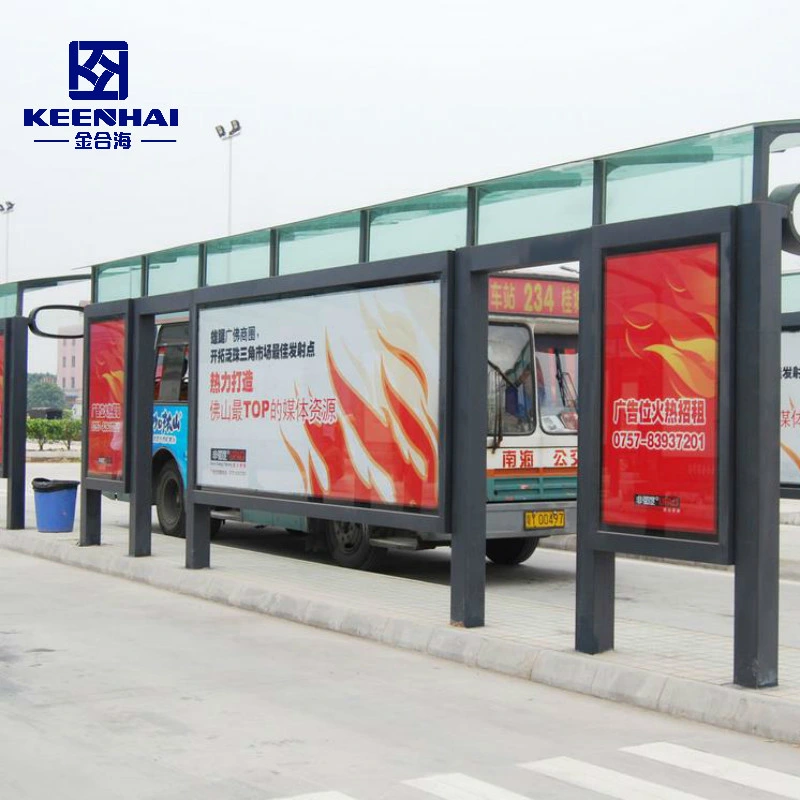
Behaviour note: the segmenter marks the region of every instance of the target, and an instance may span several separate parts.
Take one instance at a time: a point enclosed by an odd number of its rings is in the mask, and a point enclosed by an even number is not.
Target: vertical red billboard
[[[718,243],[705,244],[611,255],[604,258],[604,284],[601,527],[608,530],[714,541],[718,536],[718,488],[719,290],[720,276]]]
[[[89,322],[89,355],[88,431],[87,476],[122,481],[124,460],[125,382],[126,352],[126,323],[124,317],[106,320]]]
[[[4,451],[5,441],[4,432],[5,410],[5,364],[6,342],[5,332],[0,331],[0,475],[5,474],[5,460]]]

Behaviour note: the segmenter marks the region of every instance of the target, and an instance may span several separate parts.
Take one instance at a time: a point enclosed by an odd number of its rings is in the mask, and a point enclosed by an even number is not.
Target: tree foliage
[[[43,380],[29,381],[27,392],[27,400],[28,408],[50,408],[63,409],[66,404],[66,400],[63,390],[55,383]]]
[[[44,449],[44,444],[59,442],[63,444],[67,450],[71,450],[72,443],[80,440],[82,428],[81,420],[76,418],[68,417],[63,419],[51,420],[35,418],[26,420],[26,434],[28,439],[37,442],[40,451]]]

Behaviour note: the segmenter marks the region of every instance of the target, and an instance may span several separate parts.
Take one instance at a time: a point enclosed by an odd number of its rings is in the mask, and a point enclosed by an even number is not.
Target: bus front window
[[[499,442],[504,435],[530,435],[535,427],[535,416],[531,354],[532,350],[530,332],[526,326],[515,324],[489,324],[489,335],[487,384],[489,417],[488,432]]]
[[[535,350],[537,399],[542,430],[550,434],[574,433],[578,428],[577,396],[578,384],[578,362],[577,335],[540,334],[535,336]]]

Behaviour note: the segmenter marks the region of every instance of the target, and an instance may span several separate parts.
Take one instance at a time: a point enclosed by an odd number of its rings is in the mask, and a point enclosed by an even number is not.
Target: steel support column
[[[781,332],[780,301],[782,206],[764,203],[755,203],[738,208],[736,276],[735,436],[736,440],[734,537],[735,559],[734,682],[741,686],[755,688],[775,686],[778,678],[779,524],[779,501],[780,336]]]
[[[130,465],[129,544],[128,555],[134,557],[151,555],[152,525],[152,442],[153,420],[153,386],[155,339],[155,316],[135,314],[130,316],[133,329],[133,344],[128,379],[132,382],[130,395],[132,406],[130,416],[132,430],[130,440],[131,444]]]
[[[579,340],[581,391],[579,400],[580,418],[579,434],[578,497],[576,572],[576,611],[575,648],[580,652],[595,654],[613,649],[615,613],[615,553],[597,550],[588,538],[589,532],[597,528],[600,515],[598,490],[596,482],[600,475],[602,384],[602,340],[596,333],[601,330],[602,267],[599,243],[590,242],[582,248],[580,279],[580,317]],[[595,176],[598,181],[600,171],[596,164]]]
[[[488,346],[487,312],[488,304],[488,276],[484,273],[471,273],[457,253],[454,273],[452,406],[450,410],[450,435],[452,443],[452,485],[451,624],[466,627],[477,627],[484,625],[485,611],[486,498],[486,430],[487,426],[486,357]]]
[[[101,505],[102,495],[101,491],[89,489],[83,484],[81,488],[80,524],[79,545],[84,546],[100,545],[101,541]]]
[[[9,361],[5,380],[11,383],[7,395],[9,406],[7,410],[8,418],[6,429],[8,433],[7,456],[7,507],[6,528],[11,529],[23,529],[25,525],[27,384],[27,370],[28,332],[27,319],[23,317],[13,317],[8,320],[6,331],[10,338]]]

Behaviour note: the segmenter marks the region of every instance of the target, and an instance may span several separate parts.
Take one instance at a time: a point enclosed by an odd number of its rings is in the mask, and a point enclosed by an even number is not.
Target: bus
[[[577,274],[568,267],[548,268],[546,274],[532,270],[493,274],[489,280],[489,322],[486,384],[488,413],[487,426],[487,557],[496,564],[515,565],[530,559],[542,537],[575,532],[577,511],[578,355],[578,323],[579,301]],[[189,323],[185,317],[159,320],[155,359],[152,461],[153,496],[161,532],[173,536],[185,536],[184,490],[187,484]],[[450,544],[450,534],[418,532],[237,509],[212,510],[212,537],[227,519],[284,529],[306,535],[311,549],[325,549],[336,564],[357,569],[376,569],[390,549],[422,550]]]

